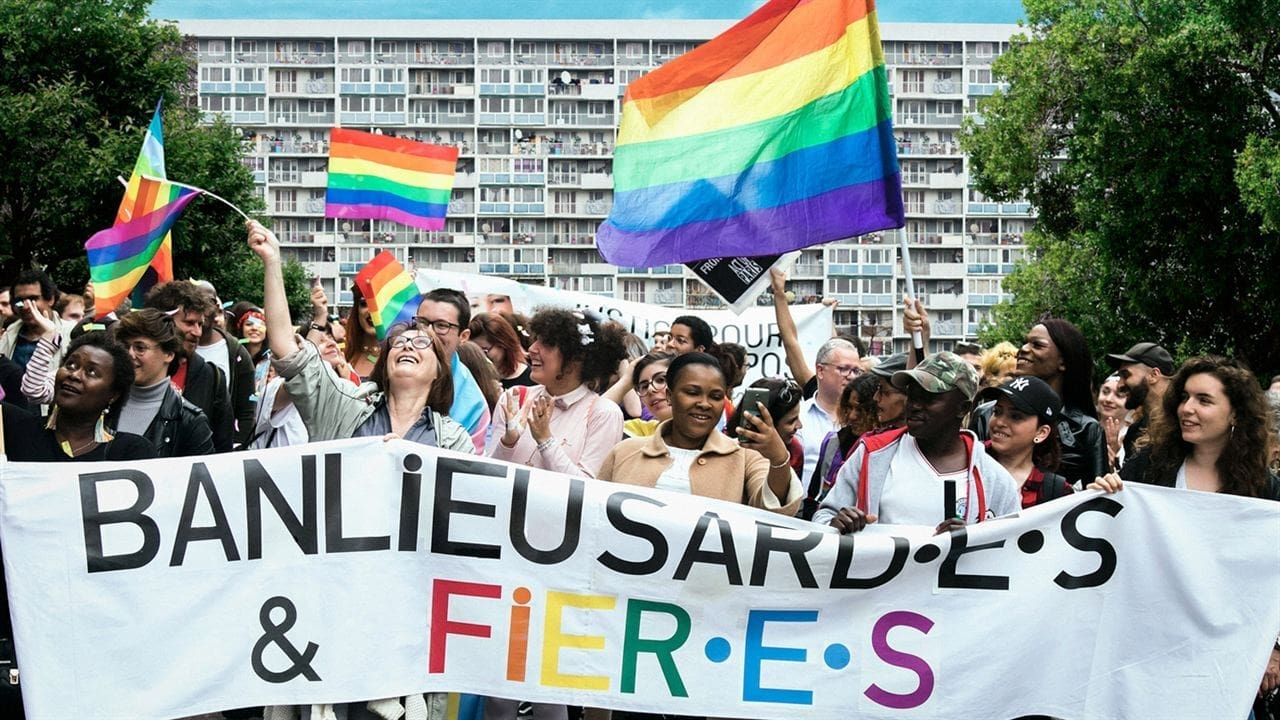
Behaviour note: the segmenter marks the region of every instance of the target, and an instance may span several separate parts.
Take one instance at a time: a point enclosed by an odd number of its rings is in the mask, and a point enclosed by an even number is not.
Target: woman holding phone
[[[777,430],[768,406],[758,403],[757,414],[744,414],[737,432],[741,445],[715,429],[718,419],[723,415],[728,383],[716,359],[702,352],[688,352],[673,359],[667,368],[666,379],[672,414],[670,419],[662,422],[652,436],[626,439],[611,449],[597,475],[599,479],[727,500],[791,516],[799,509],[803,491],[790,465],[791,455]]]

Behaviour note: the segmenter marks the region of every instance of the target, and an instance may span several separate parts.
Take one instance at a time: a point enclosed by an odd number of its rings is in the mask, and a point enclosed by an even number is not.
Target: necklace
[[[59,444],[63,451],[70,457],[76,457],[91,446],[98,444],[99,441],[94,438],[90,438],[86,443],[78,447],[73,447],[68,439],[60,439]]]

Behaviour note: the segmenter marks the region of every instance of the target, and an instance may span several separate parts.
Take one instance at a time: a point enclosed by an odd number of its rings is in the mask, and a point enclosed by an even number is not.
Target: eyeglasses
[[[665,390],[667,387],[667,380],[665,372],[664,374],[655,375],[650,381],[641,381],[636,389],[638,395],[642,396],[650,394],[651,392]]]
[[[157,345],[140,341],[136,341],[127,345],[127,350],[135,354],[142,355],[146,354],[157,348]]]
[[[818,363],[819,366],[824,366],[830,368],[843,377],[848,378],[861,374],[862,370],[861,366],[851,365],[853,366],[843,365],[838,366],[827,363]]]
[[[438,334],[448,334],[453,328],[461,331],[462,327],[460,324],[450,322],[442,320],[431,320],[425,317],[419,316],[415,316],[414,320],[420,328],[430,326]]]
[[[393,338],[390,342],[390,348],[395,349],[403,348],[410,345],[414,348],[420,350],[424,350],[432,347],[432,338],[428,335],[421,335],[409,336],[401,334]]]

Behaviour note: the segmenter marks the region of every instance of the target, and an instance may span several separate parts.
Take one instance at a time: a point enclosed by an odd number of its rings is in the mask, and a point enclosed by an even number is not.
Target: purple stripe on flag
[[[336,218],[363,219],[382,219],[395,221],[407,226],[428,230],[442,230],[445,225],[445,217],[425,217],[405,212],[399,209],[378,205],[355,205],[326,203],[325,212],[325,217]]]
[[[607,221],[600,226],[597,238],[599,250],[609,264],[624,267],[649,267],[721,257],[755,256],[786,253],[799,247],[823,243],[884,229],[901,227],[905,223],[899,174],[879,180],[848,186],[784,205],[747,212],[728,218],[687,224],[677,228],[635,232],[622,231]]]

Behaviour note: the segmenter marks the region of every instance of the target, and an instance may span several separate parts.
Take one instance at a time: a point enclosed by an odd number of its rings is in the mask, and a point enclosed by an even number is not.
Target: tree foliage
[[[162,99],[167,176],[218,194],[251,214],[264,208],[254,190],[252,176],[241,162],[240,136],[227,124],[204,125],[194,102],[195,55],[175,27],[146,19],[149,0],[0,0],[0,146],[5,148],[5,161],[0,164],[0,283],[30,265],[47,267],[61,287],[78,290],[89,278],[83,245],[89,236],[111,224],[124,191],[116,176],[129,177],[158,99]],[[246,246],[243,219],[213,199],[196,199],[184,213],[173,231],[175,276],[209,279],[225,298],[261,299],[261,273]],[[290,300],[304,307],[307,287],[300,267],[290,287]]]
[[[980,105],[981,119],[967,124],[961,141],[969,154],[976,188],[1001,201],[1026,196],[1038,210],[1037,226],[1029,239],[1034,258],[1004,280],[1014,299],[996,307],[986,340],[1019,338],[1041,313],[1051,312],[1081,325],[1095,353],[1122,351],[1138,340],[1154,340],[1183,355],[1210,351],[1245,358],[1257,371],[1280,370],[1280,123],[1275,91],[1280,88],[1280,2],[1271,0],[1026,0],[1026,31],[992,67],[1010,87]]]

